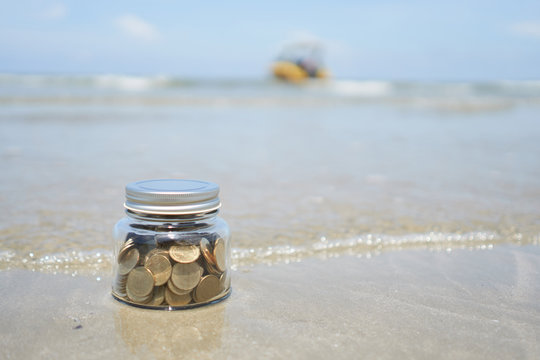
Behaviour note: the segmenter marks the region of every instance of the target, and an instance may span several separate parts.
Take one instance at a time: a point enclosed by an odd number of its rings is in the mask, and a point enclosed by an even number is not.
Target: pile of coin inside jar
[[[210,302],[230,289],[230,274],[227,270],[226,257],[226,245],[224,240],[215,234],[179,239],[166,235],[149,236],[155,239],[143,239],[147,236],[128,234],[124,243],[118,252],[116,277],[113,283],[113,292],[123,300],[136,304],[152,307],[179,307]]]

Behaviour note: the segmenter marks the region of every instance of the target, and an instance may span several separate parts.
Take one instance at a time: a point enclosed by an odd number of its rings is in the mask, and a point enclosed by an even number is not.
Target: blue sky
[[[69,1],[19,0],[3,3],[0,15],[0,72],[47,73],[78,73],[167,74],[188,77],[265,77],[268,73],[269,65],[283,44],[295,40],[314,39],[324,43],[326,50],[326,63],[337,78],[377,79],[441,80],[540,79],[540,1],[421,1],[277,1],[267,2],[243,1],[217,1],[191,2],[158,0],[152,1]]]

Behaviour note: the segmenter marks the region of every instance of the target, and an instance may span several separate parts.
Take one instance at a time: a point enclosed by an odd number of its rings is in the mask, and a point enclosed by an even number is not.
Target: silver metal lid
[[[194,214],[210,212],[219,209],[221,205],[218,195],[219,193],[219,185],[209,182],[194,180],[168,179],[160,179],[158,180],[146,180],[134,182],[127,185],[125,190],[126,196],[125,208],[132,211],[151,214],[170,215]]]

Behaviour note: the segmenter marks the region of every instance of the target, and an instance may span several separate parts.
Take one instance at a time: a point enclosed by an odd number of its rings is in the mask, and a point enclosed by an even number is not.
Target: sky
[[[405,1],[267,1],[171,1],[165,0],[143,1],[69,1],[19,0],[1,2],[0,25],[0,73],[17,73],[173,75],[191,78],[261,78],[268,75],[270,65],[286,43],[308,40],[320,42],[325,48],[325,63],[335,77],[350,79],[415,80],[540,80],[540,0],[436,1],[415,0]]]

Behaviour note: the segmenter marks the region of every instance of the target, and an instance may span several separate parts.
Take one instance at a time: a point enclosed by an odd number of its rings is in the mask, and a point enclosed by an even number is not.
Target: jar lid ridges
[[[131,183],[126,186],[126,197],[125,208],[132,211],[153,214],[173,215],[178,214],[196,214],[208,212],[218,209],[221,205],[218,195],[219,193],[219,185],[210,182],[195,180],[169,179],[159,179],[155,180],[144,180]]]

